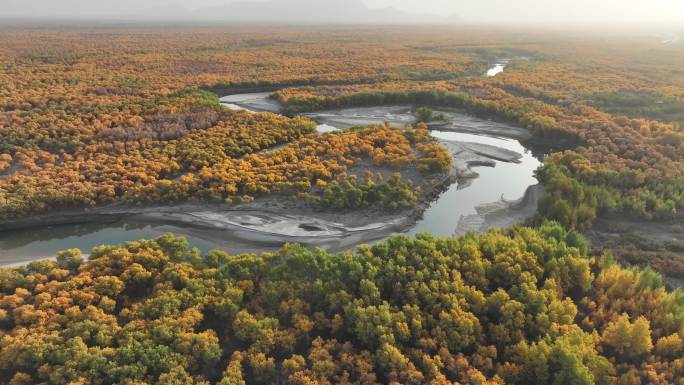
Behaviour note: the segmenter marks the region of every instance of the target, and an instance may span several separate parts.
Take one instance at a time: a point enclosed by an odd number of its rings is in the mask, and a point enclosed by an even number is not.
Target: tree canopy
[[[177,384],[196,383],[241,384],[374,384],[378,383],[415,384],[678,384],[684,376],[684,293],[668,291],[647,272],[622,269],[609,258],[588,257],[584,239],[550,221],[538,229],[520,228],[458,238],[436,238],[424,233],[414,239],[397,235],[381,243],[338,255],[290,244],[273,254],[231,256],[218,250],[202,255],[183,239],[171,236],[95,248],[86,262],[78,250],[63,251],[57,261],[34,262],[23,268],[0,270],[0,381],[7,383]]]

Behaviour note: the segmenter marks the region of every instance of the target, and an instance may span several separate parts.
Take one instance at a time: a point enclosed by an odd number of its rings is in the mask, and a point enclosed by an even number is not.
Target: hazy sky
[[[456,13],[465,19],[481,21],[519,21],[524,22],[545,20],[550,21],[586,22],[599,21],[643,21],[647,22],[658,21],[684,21],[684,0],[464,0],[364,0],[369,6],[394,6],[401,9],[417,12],[421,11],[439,14],[450,13]]]
[[[507,22],[522,23],[538,22],[549,23],[559,22],[566,23],[593,23],[601,21],[622,22],[684,22],[684,0],[355,0],[361,1],[371,8],[393,7],[406,12],[437,15],[443,17],[454,15],[465,21]],[[151,16],[161,18],[183,15],[183,9],[197,10],[198,14],[204,8],[227,5],[238,0],[34,0],[0,0],[0,16],[19,17],[118,17],[131,14],[140,17]],[[318,5],[322,2],[329,2],[333,0],[239,0],[243,2],[254,1],[290,2],[300,5],[307,2]],[[353,3],[354,0],[334,0],[336,6]]]

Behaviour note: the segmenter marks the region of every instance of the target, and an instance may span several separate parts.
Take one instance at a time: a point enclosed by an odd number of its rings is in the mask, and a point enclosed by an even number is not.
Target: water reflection
[[[8,231],[0,233],[0,258],[3,263],[11,264],[40,257],[47,257],[54,256],[57,251],[72,248],[79,248],[86,254],[94,247],[104,244],[121,244],[133,240],[154,238],[170,232],[180,235],[184,233],[183,229],[174,226],[124,222],[114,222],[112,223],[88,223],[48,226],[37,229]],[[204,252],[221,247],[217,243],[196,237],[185,235],[193,247],[197,247]]]
[[[488,69],[485,75],[487,77],[493,77],[501,73],[503,73],[510,61],[509,59],[504,59],[495,64],[492,68]]]
[[[476,207],[483,204],[495,202],[503,198],[510,201],[522,198],[529,186],[539,183],[534,176],[534,171],[541,165],[540,160],[517,140],[511,139],[461,133],[433,131],[433,136],[443,140],[479,143],[491,145],[513,151],[522,155],[518,163],[512,163],[496,161],[495,167],[478,167],[474,170],[479,174],[479,178],[471,180],[466,188],[457,184],[453,185],[436,200],[425,212],[422,219],[407,233],[414,234],[422,232],[428,232],[440,236],[452,236],[462,217],[469,215],[476,214]]]

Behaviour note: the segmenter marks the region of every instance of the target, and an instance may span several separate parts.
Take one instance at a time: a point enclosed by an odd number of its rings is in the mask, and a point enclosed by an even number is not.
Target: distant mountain
[[[194,17],[202,19],[212,19],[238,21],[285,22],[330,23],[378,23],[435,22],[435,17],[423,15],[417,15],[403,12],[393,8],[375,9],[370,9],[360,0],[272,0],[260,2],[238,1],[224,6],[195,11]]]
[[[301,22],[306,23],[417,23],[446,22],[446,18],[408,13],[392,8],[370,9],[360,0],[278,0],[254,1],[236,0],[225,5],[192,9],[185,6],[181,0],[172,1],[166,0],[120,0],[116,1],[64,0],[47,2],[38,0],[3,0],[3,10],[1,16],[31,18],[68,19],[153,20],[194,21],[276,22],[293,23]]]
[[[105,1],[81,0],[62,0],[56,1],[34,0],[0,0],[2,4],[0,14],[0,18],[6,17],[13,18],[65,19],[120,19],[124,18],[139,19],[146,18],[163,19],[169,17],[177,17],[184,14],[188,15],[188,9],[177,3],[167,0],[127,0]]]

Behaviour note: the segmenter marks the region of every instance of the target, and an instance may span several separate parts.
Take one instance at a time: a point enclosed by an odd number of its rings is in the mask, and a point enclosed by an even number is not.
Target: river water
[[[538,183],[534,175],[535,170],[542,164],[536,157],[517,140],[513,139],[463,133],[432,130],[432,135],[440,139],[450,141],[481,143],[491,145],[520,153],[521,157],[518,162],[510,162],[496,161],[494,167],[477,167],[476,171],[480,176],[472,180],[466,188],[457,184],[453,185],[424,213],[423,217],[409,233],[414,234],[422,232],[427,232],[440,236],[447,236],[454,235],[455,230],[462,218],[476,214],[476,208],[480,205],[495,202],[503,199],[511,201],[522,198],[529,187]]]
[[[74,248],[78,248],[86,254],[94,247],[104,244],[114,245],[141,239],[152,239],[170,232],[177,234],[184,234],[184,229],[175,226],[163,225],[152,225],[127,221],[119,221],[105,224],[97,223],[89,223],[47,226],[39,229],[9,231],[0,233],[0,265],[14,265],[41,258],[55,256],[58,251]],[[221,248],[219,244],[209,239],[205,239],[195,236],[185,235],[193,246],[205,251]]]
[[[451,236],[463,219],[476,213],[476,208],[480,205],[498,201],[502,199],[513,200],[520,199],[528,188],[537,183],[533,172],[540,166],[540,161],[516,139],[507,138],[505,133],[521,129],[477,118],[448,110],[448,128],[431,130],[434,137],[446,142],[487,145],[519,153],[518,162],[493,161],[494,167],[475,167],[479,177],[462,184],[454,184],[425,211],[423,219],[406,233],[428,232],[441,236]],[[174,226],[164,225],[155,225],[127,221],[105,224],[88,223],[52,226],[37,229],[5,232],[0,233],[0,265],[18,264],[44,257],[54,256],[60,250],[79,247],[85,254],[95,246],[103,244],[117,244],[139,239],[150,239],[169,232],[185,236],[192,246],[199,248],[203,253],[212,249],[226,249],[210,236],[198,236],[198,232]],[[318,123],[317,132],[324,133],[359,125],[389,122],[395,124],[410,123],[414,120],[410,105],[389,107],[357,108],[306,114]],[[281,107],[278,103],[268,98],[268,94],[259,93],[228,96],[221,99],[222,104],[228,108],[255,111],[281,112]]]
[[[486,74],[484,75],[487,77],[493,77],[501,73],[503,73],[510,61],[509,59],[504,59],[499,61],[499,62],[494,64],[494,66],[487,70]]]

